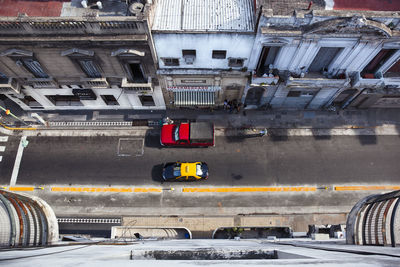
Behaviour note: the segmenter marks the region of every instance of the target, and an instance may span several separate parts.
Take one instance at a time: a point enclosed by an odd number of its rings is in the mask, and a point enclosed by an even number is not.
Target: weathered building
[[[25,9],[17,2],[5,3],[0,12],[0,70],[0,93],[11,99],[25,110],[71,110],[94,109],[165,109],[163,97],[156,76],[156,57],[149,28],[148,15],[150,7],[146,0],[129,2],[91,1],[51,2],[43,9],[43,1],[30,1]],[[22,10],[28,14],[21,15]]]
[[[374,107],[400,107],[400,70],[398,61],[400,57],[400,13],[396,12],[367,11],[327,10],[324,1],[317,1],[317,4],[311,5],[305,1],[293,1],[292,6],[280,1],[270,0],[262,0],[257,2],[259,16],[257,21],[258,25],[257,32],[249,64],[249,69],[252,73],[250,85],[246,88],[243,99],[248,106],[255,108],[260,107],[306,109],[316,110],[334,106],[338,108],[344,108],[350,106],[361,108]]]
[[[190,0],[186,1],[176,0],[157,0],[152,32],[159,64],[160,83],[163,89],[165,101],[168,107],[211,107],[221,105],[225,99],[230,100],[240,100],[248,78],[247,68],[254,39],[254,20],[253,1],[247,0]]]

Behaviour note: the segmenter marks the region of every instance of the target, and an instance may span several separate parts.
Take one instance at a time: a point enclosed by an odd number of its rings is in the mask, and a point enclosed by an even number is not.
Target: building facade
[[[324,7],[313,6],[313,10],[297,9],[295,5],[287,10],[274,5],[275,10],[266,9],[273,0],[258,1],[258,28],[249,64],[249,69],[252,73],[250,85],[246,88],[243,99],[247,106],[256,108],[263,107],[290,109],[308,109],[313,110],[322,109],[332,106],[336,108],[355,107],[359,108],[376,107],[399,107],[399,86],[400,74],[399,70],[400,48],[399,29],[400,13],[388,12],[358,11],[334,11],[324,10]]]
[[[82,3],[75,5],[64,3],[59,17],[36,17],[24,16],[0,18],[0,92],[26,110],[73,110],[96,109],[165,109],[163,97],[156,76],[156,57],[148,24],[149,5],[144,1],[136,1],[133,7],[125,3],[104,2],[101,9],[85,8]]]
[[[247,67],[254,39],[254,17],[252,1],[244,0],[207,1],[201,0],[182,1],[178,0],[158,0],[156,6],[152,28],[152,33],[156,50],[159,67],[160,84],[162,88],[167,108],[192,108],[215,107],[223,104],[225,99],[229,101],[240,100],[247,82],[248,74]]]

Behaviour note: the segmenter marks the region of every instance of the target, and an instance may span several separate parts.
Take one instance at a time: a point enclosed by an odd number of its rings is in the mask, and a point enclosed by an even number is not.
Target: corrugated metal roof
[[[154,19],[153,30],[168,31],[228,31],[251,32],[254,30],[254,13],[252,0],[158,0]]]

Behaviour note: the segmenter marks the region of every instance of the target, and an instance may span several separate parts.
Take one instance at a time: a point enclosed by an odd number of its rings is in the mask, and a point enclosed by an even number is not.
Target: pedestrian
[[[233,104],[233,108],[236,112],[238,104],[238,103],[237,99],[234,99],[232,103]]]
[[[238,114],[240,111],[242,104],[243,103],[238,103],[236,107],[236,113]]]
[[[229,113],[232,113],[234,106],[233,107],[233,102],[231,101],[228,102],[229,109]]]
[[[228,106],[228,102],[227,99],[225,99],[223,105],[223,109],[226,110],[227,110]]]

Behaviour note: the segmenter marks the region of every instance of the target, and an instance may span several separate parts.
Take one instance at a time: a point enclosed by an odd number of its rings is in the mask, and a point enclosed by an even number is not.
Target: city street
[[[105,214],[182,214],[248,213],[279,212],[285,206],[285,212],[346,212],[361,197],[378,191],[349,191],[345,192],[332,191],[333,186],[354,185],[399,185],[400,167],[397,162],[400,157],[400,145],[398,136],[352,136],[308,137],[265,137],[244,138],[220,136],[216,138],[216,146],[208,148],[168,148],[159,146],[159,135],[155,131],[147,133],[147,137],[28,137],[29,144],[23,151],[16,186],[40,186],[46,189],[33,192],[50,203],[58,214],[82,213]],[[210,169],[209,180],[192,183],[161,183],[162,162],[179,161],[206,161]],[[252,192],[182,193],[182,188],[195,187],[283,187],[286,186],[313,186],[320,189],[313,192]],[[48,190],[48,186],[83,187],[143,187],[160,188],[167,190],[157,193],[122,193],[54,192]],[[9,186],[20,138],[9,137],[1,164],[1,185]]]
[[[196,183],[202,185],[229,186],[259,186],[314,185],[322,186],[336,184],[361,184],[365,183],[396,184],[400,177],[400,165],[396,163],[400,157],[400,144],[398,136],[347,136],[323,138],[306,137],[272,138],[267,136],[241,139],[237,137],[216,137],[216,147],[202,148],[170,148],[160,146],[157,133],[149,133],[146,138],[130,137],[28,137],[29,145],[24,149],[17,181],[17,184],[32,185],[64,184],[69,185],[160,185],[162,163],[174,161],[206,161],[210,169],[210,179]],[[13,136],[8,142],[1,169],[1,184],[5,185],[9,182],[19,140]]]

